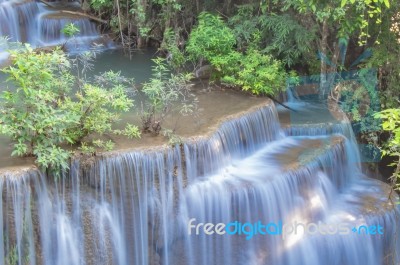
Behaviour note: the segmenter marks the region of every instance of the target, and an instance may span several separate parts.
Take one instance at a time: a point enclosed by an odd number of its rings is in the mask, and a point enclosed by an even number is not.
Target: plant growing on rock
[[[13,156],[34,156],[38,165],[43,169],[50,169],[56,174],[68,168],[68,161],[72,151],[68,146],[86,142],[88,135],[95,135],[99,137],[105,134],[114,132],[131,136],[140,136],[138,130],[113,131],[112,125],[119,118],[119,114],[128,110],[134,105],[125,92],[125,87],[120,83],[116,83],[105,85],[98,83],[89,84],[82,80],[78,80],[83,86],[74,94],[75,77],[70,73],[71,63],[65,53],[58,49],[47,53],[34,51],[31,47],[27,46],[23,50],[11,51],[12,65],[1,71],[9,75],[8,81],[14,86],[3,92],[0,104],[0,133],[9,136],[14,143]],[[112,146],[108,143],[100,145],[95,139],[84,144],[88,146],[94,146],[108,149]],[[109,81],[116,81],[120,75],[113,73],[106,73],[102,77]]]
[[[191,84],[189,82],[192,76],[191,74],[171,74],[164,58],[157,58],[153,60],[155,64],[152,70],[152,77],[143,87],[143,93],[148,97],[148,103],[144,105],[142,103],[142,113],[141,117],[142,121],[142,132],[151,132],[158,136],[162,128],[162,124],[167,115],[174,110],[184,115],[190,114],[194,112],[196,108],[196,98],[190,91]]]

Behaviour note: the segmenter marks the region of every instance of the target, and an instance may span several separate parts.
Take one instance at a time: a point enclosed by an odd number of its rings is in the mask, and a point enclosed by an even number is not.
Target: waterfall
[[[35,16],[39,11],[38,7],[36,2],[30,1],[22,1],[0,0],[0,36],[5,36],[9,37],[11,41],[27,41],[29,32],[31,27],[35,20]]]
[[[6,37],[12,42],[26,42],[35,47],[62,45],[67,42],[66,48],[71,52],[78,52],[84,50],[88,50],[94,43],[101,44],[106,48],[111,48],[113,44],[110,40],[101,36],[95,23],[91,22],[88,18],[82,16],[66,14],[59,11],[55,8],[50,8],[41,3],[30,0],[0,0],[0,37]],[[61,32],[65,25],[72,23],[81,31],[71,39],[67,39]],[[6,50],[9,48],[0,44],[0,62],[7,57]]]
[[[1,237],[5,239],[0,242],[0,263],[51,265],[77,264],[88,265],[110,264],[123,265],[133,264],[146,265],[219,265],[223,264],[242,265],[264,264],[279,265],[328,265],[387,264],[398,264],[400,257],[392,254],[400,247],[398,209],[388,198],[389,189],[387,185],[362,175],[359,165],[358,152],[344,125],[326,131],[308,128],[311,132],[302,134],[296,129],[283,131],[280,127],[275,107],[269,105],[224,123],[211,135],[190,141],[182,146],[146,151],[127,151],[84,160],[73,160],[69,174],[57,180],[48,179],[36,170],[3,170],[0,186],[2,201],[0,207]],[[255,235],[249,239],[246,233],[239,235],[195,234],[195,227],[188,233],[190,220],[194,226],[200,223],[280,223],[300,222],[305,223],[348,224],[350,228],[378,225],[384,229],[384,234],[349,233],[345,235],[334,234],[328,235],[302,233],[278,235]]]

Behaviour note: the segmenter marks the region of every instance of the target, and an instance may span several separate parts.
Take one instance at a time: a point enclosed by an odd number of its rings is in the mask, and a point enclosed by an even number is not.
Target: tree
[[[300,24],[296,16],[292,14],[282,13],[277,12],[275,7],[274,10],[261,12],[261,8],[254,5],[242,5],[238,6],[236,14],[229,19],[228,22],[233,31],[236,38],[238,50],[243,51],[249,48],[249,45],[255,45],[262,53],[271,55],[276,59],[278,59],[288,67],[292,67],[298,64],[303,64],[305,56],[311,51],[312,45],[316,37],[316,27],[306,27]]]
[[[367,40],[371,37],[369,33],[369,25],[377,23],[381,24],[381,16],[385,8],[389,8],[390,4],[389,0],[344,0],[340,1],[328,0],[284,0],[285,5],[283,10],[287,10],[293,8],[301,14],[310,16],[320,27],[320,39],[318,43],[320,62],[320,88],[323,97],[327,95],[332,84],[332,78],[328,79],[328,73],[331,78],[337,70],[338,62],[340,58],[340,46],[338,41],[333,46],[329,45],[329,39],[333,37],[337,39],[340,38],[348,38],[357,31],[359,32],[359,45],[367,45]],[[327,58],[330,54],[332,59],[328,62]]]

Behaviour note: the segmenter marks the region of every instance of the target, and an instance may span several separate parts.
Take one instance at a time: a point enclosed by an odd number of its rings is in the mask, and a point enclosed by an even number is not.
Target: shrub
[[[199,20],[198,25],[194,28],[189,37],[188,44],[186,48],[190,58],[195,61],[204,59],[208,61],[215,57],[228,55],[233,49],[236,42],[235,37],[232,31],[224,22],[220,17],[206,12],[204,12],[199,15]]]
[[[253,43],[249,43],[246,51],[242,53],[235,49],[236,40],[233,31],[224,22],[220,17],[207,13],[202,13],[199,17],[199,24],[192,32],[189,38],[188,45],[186,50],[191,58],[195,60],[206,60],[212,65],[215,70],[212,77],[227,85],[240,87],[246,91],[250,91],[254,94],[274,95],[285,88],[287,74],[281,61],[275,59],[271,56],[262,52],[257,49],[258,38],[254,36]]]
[[[254,94],[260,94],[273,95],[282,90],[285,86],[287,75],[282,63],[268,55],[262,54],[256,50],[249,50],[242,60],[240,69],[237,73],[237,76],[235,84],[240,86],[244,91],[250,91]]]
[[[155,65],[152,70],[152,77],[149,82],[145,83],[142,90],[149,100],[146,109],[142,109],[142,132],[152,132],[157,135],[159,134],[162,128],[162,123],[169,112],[175,107],[177,111],[184,115],[193,113],[196,107],[196,99],[194,95],[190,93],[190,84],[189,82],[192,76],[191,74],[171,74],[166,63],[166,59],[160,58],[154,59]]]
[[[50,169],[57,174],[68,167],[68,159],[71,154],[70,148],[66,148],[68,144],[72,145],[83,142],[86,137],[91,134],[101,135],[107,133],[113,133],[112,126],[121,112],[128,111],[133,104],[132,100],[127,97],[124,86],[118,82],[106,87],[98,83],[89,84],[82,80],[76,80],[70,73],[71,63],[63,51],[57,49],[48,53],[34,51],[31,47],[26,46],[26,48],[18,51],[11,51],[12,65],[3,70],[9,76],[8,80],[14,86],[3,92],[0,104],[0,133],[10,136],[14,143],[14,149],[11,155],[24,156],[35,156],[37,164],[43,169]],[[89,143],[85,143],[84,146],[94,146],[109,149],[112,145],[108,143],[100,144],[96,139]],[[102,80],[117,81],[120,74],[110,73],[103,74]],[[71,96],[74,85],[76,81],[81,84],[80,89],[76,92],[75,96]],[[135,134],[134,130],[130,127],[127,131],[115,131],[122,134]]]

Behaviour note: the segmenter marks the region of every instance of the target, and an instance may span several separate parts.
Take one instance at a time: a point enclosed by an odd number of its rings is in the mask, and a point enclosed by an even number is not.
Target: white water
[[[7,37],[12,42],[26,42],[35,47],[62,45],[66,43],[67,49],[71,52],[77,52],[88,49],[95,43],[104,45],[104,48],[111,48],[112,42],[102,37],[97,29],[97,25],[85,17],[73,16],[61,13],[55,9],[50,8],[41,3],[31,0],[0,0],[0,36]],[[81,31],[73,38],[68,39],[61,31],[68,23],[74,23]],[[0,62],[8,57],[6,51],[9,48],[4,45],[0,45]]]
[[[18,258],[17,264],[34,264],[57,265],[67,264],[166,265],[224,265],[265,265],[360,265],[399,264],[399,256],[390,256],[399,245],[397,229],[399,228],[398,209],[393,209],[387,201],[387,187],[378,181],[367,178],[361,174],[358,153],[353,142],[341,135],[339,129],[323,131],[310,129],[314,136],[285,136],[280,129],[274,108],[266,107],[256,112],[226,123],[209,139],[186,144],[183,149],[178,147],[154,152],[135,152],[97,159],[88,166],[75,161],[69,175],[55,183],[34,172],[5,176],[0,180],[0,190],[3,200],[0,212],[3,229],[0,234],[5,240],[0,243],[0,264],[6,264],[10,257]],[[239,235],[210,236],[200,235],[188,235],[187,222],[194,217],[197,222],[263,222],[292,221],[337,223],[345,222],[355,226],[366,224],[384,226],[384,235],[351,234],[347,235],[292,235],[283,240],[282,236],[256,235],[250,241]],[[292,130],[294,134],[301,135],[300,131]]]

